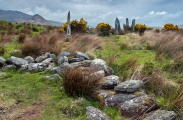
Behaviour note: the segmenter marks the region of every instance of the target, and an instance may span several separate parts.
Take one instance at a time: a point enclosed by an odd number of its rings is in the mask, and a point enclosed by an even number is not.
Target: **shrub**
[[[99,23],[96,28],[97,28],[98,32],[99,35],[104,36],[108,36],[110,32],[111,28],[110,24],[106,23]]]
[[[148,27],[144,24],[136,24],[135,29],[137,31],[141,34],[143,34],[147,28]]]
[[[87,23],[82,17],[79,22],[77,20],[73,20],[70,22],[71,26],[72,32],[86,32],[87,27]],[[67,23],[66,21],[60,29],[60,32],[65,32],[67,29]]]
[[[24,43],[26,36],[25,34],[21,33],[18,38],[18,42],[20,43]]]
[[[170,23],[164,24],[164,27],[161,29],[164,31],[179,31],[180,29],[178,26]]]
[[[35,32],[39,32],[38,28],[34,27],[32,27],[32,31]]]
[[[155,31],[155,32],[159,33],[160,32],[160,28],[156,28]]]
[[[71,69],[69,70],[62,75],[63,81],[63,86],[65,91],[68,95],[78,97],[82,97],[91,98],[93,93],[98,89],[99,85],[99,84],[101,77],[96,76],[96,75],[91,76],[87,76],[89,75],[93,72],[90,71],[88,74],[86,71],[83,71],[79,69]]]
[[[22,51],[20,50],[14,50],[10,52],[10,55],[13,56],[18,57],[22,57]]]

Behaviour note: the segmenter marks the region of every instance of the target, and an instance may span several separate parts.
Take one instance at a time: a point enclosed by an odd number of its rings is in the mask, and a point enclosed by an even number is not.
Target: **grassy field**
[[[48,30],[45,34],[41,32],[49,29],[43,26],[35,26],[39,30],[36,32],[31,29],[29,33],[21,32],[21,30],[29,26],[30,28],[34,27],[31,25],[24,25],[22,24],[15,30],[26,35],[24,42],[19,42],[19,33],[8,34],[8,30],[1,30],[0,28],[1,44],[4,48],[4,52],[0,52],[3,57],[7,59],[11,56],[11,52],[15,50],[22,50],[22,57],[26,55],[34,55],[33,58],[47,51],[50,51],[58,55],[62,51],[78,51],[85,52],[91,56],[91,58],[100,58],[105,60],[109,66],[111,66],[114,70],[116,75],[120,76],[120,80],[123,81],[131,79],[144,79],[147,83],[146,91],[157,99],[160,106],[163,108],[170,110],[174,110],[182,117],[183,104],[176,104],[176,102],[183,103],[182,98],[183,87],[179,88],[183,81],[182,59],[177,59],[178,53],[183,53],[180,49],[174,52],[177,56],[173,56],[170,49],[169,51],[166,49],[174,48],[174,46],[168,47],[162,45],[158,47],[158,43],[161,39],[157,40],[151,36],[148,33],[143,36],[134,33],[123,35],[113,35],[106,37],[101,37],[94,35],[79,34],[73,35],[70,39],[66,39],[64,35],[58,32],[58,30]],[[44,78],[52,73],[41,72],[39,73],[31,73],[24,71],[16,71],[18,70],[7,71],[1,70],[2,75],[0,75],[0,107],[6,108],[5,114],[0,113],[0,119],[5,119],[12,118],[10,119],[22,118],[44,120],[86,120],[86,106],[91,105],[98,108],[110,116],[114,120],[126,119],[121,117],[119,111],[113,108],[101,107],[98,102],[91,99],[71,97],[66,94],[62,85],[62,78],[49,80],[49,79]],[[164,33],[156,34],[158,33],[150,33],[156,35],[163,40]],[[11,39],[7,41],[1,36],[11,36]],[[20,24],[11,23],[14,29]],[[169,85],[172,87],[170,92],[168,90]],[[26,53],[27,48],[29,50],[30,54]],[[10,23],[2,24],[8,26]],[[162,46],[164,51],[162,53]],[[164,53],[165,50],[169,52]],[[167,95],[171,93],[173,95]],[[0,21],[1,23],[5,21]]]

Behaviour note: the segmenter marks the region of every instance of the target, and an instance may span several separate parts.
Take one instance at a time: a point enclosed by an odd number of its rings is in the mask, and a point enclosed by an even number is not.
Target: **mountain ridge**
[[[46,20],[45,18],[38,14],[32,15],[27,14],[20,11],[14,10],[16,11],[12,10],[1,10],[0,8],[0,20],[5,20],[11,22],[13,22],[24,23],[22,22],[34,24],[47,25],[58,26],[60,26],[64,23],[60,22],[51,20]]]

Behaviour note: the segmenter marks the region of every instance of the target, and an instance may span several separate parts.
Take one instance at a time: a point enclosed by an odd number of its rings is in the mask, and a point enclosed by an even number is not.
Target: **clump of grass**
[[[39,32],[39,31],[34,25],[32,28],[33,33],[34,32]]]
[[[4,45],[0,44],[0,55],[4,55],[5,51],[5,49]]]
[[[89,76],[91,72],[89,74],[82,71],[78,69],[72,69],[70,70],[69,70],[63,74],[62,79],[63,77],[63,86],[66,93],[71,96],[80,97],[92,98],[92,94],[99,88],[99,84],[101,77],[95,76],[97,75]]]

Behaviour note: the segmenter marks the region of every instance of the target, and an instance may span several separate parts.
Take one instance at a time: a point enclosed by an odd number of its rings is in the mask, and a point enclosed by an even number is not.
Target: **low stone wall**
[[[176,120],[176,113],[172,111],[160,110],[156,109],[158,108],[157,101],[152,97],[146,94],[143,89],[144,83],[140,80],[129,80],[120,83],[119,77],[115,75],[113,69],[107,65],[105,61],[101,59],[97,59],[91,60],[87,54],[79,52],[71,53],[67,52],[63,52],[57,56],[53,54],[47,53],[34,59],[30,55],[24,58],[20,58],[12,56],[7,60],[0,56],[0,67],[3,69],[16,69],[27,70],[31,72],[50,71],[48,72],[58,73],[51,76],[47,76],[48,79],[56,78],[63,74],[64,72],[68,72],[68,69],[73,68],[71,69],[76,69],[80,68],[84,70],[91,70],[94,72],[90,76],[94,75],[96,76],[100,76],[101,80],[100,81],[101,89],[95,92],[95,96],[94,97],[98,100],[100,104],[106,106],[113,107],[120,110],[121,115],[131,119],[135,119],[140,118],[146,120]],[[110,118],[99,110],[91,106],[87,106],[87,112],[86,112],[89,119],[94,120],[109,120]],[[57,60],[57,67],[53,62]]]

